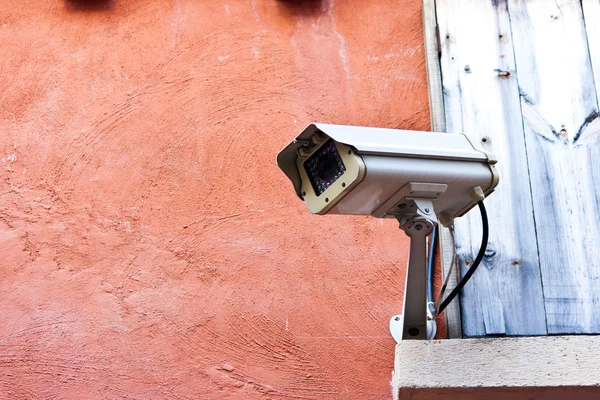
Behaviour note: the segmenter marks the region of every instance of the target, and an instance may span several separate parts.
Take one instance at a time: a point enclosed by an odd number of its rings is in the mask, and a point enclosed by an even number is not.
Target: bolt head
[[[416,226],[415,224],[415,229],[418,231],[422,230],[423,226],[422,224],[417,224]]]

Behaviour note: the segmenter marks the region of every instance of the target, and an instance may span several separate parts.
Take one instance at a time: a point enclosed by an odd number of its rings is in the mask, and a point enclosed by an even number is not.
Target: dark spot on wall
[[[308,17],[307,16],[317,15],[328,11],[326,3],[322,0],[276,0],[282,10],[292,15]]]
[[[114,8],[115,0],[65,0],[66,8],[72,11],[92,12],[95,11],[109,11]]]

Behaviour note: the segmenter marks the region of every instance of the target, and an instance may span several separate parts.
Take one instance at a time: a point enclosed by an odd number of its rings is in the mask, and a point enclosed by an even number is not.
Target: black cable
[[[431,236],[430,248],[428,261],[427,268],[427,301],[428,305],[433,303],[433,276],[435,257],[435,252],[437,237],[437,225],[434,225],[433,230]]]
[[[471,277],[480,264],[485,254],[489,236],[489,230],[487,213],[482,200],[478,204],[481,213],[483,229],[482,241],[480,249],[478,254],[472,265],[457,285],[441,304],[437,312],[438,316],[457,295]]]

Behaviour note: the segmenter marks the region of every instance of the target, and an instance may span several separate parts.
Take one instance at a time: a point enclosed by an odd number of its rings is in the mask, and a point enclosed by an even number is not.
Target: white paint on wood
[[[443,281],[445,281],[448,274],[452,274],[448,278],[447,285],[444,296],[448,295],[456,286],[458,282],[458,277],[459,271],[456,265],[456,255],[454,251],[454,242],[449,229],[439,225],[438,227],[439,231],[438,235],[439,239],[441,260],[442,274]],[[457,298],[449,304],[444,312],[445,317],[447,338],[452,339],[463,338],[462,327],[462,320],[459,300],[460,293]],[[454,258],[455,267],[452,267]]]
[[[511,25],[505,1],[437,0],[436,5],[441,43],[441,58],[446,126],[447,132],[467,132],[477,135],[486,147],[497,154],[499,160],[500,185],[494,194],[486,200],[490,223],[490,238],[488,250],[481,266],[462,291],[460,299],[464,336],[501,335],[535,335],[546,334],[546,322],[528,173],[515,64],[512,45]],[[464,273],[478,252],[481,240],[481,223],[477,208],[466,216],[456,221],[456,239],[461,268]]]
[[[446,132],[446,127],[443,98],[441,73],[439,59],[439,44],[437,36],[437,25],[435,0],[423,0],[423,31],[425,46],[426,69],[427,73],[429,97],[430,113],[431,125],[434,132]]]
[[[598,103],[589,54],[581,3],[568,0],[547,1],[543,0],[508,0],[514,38],[514,47],[523,114],[525,134],[545,299],[548,333],[600,333],[600,256],[600,231],[598,224],[600,217],[600,153]]]
[[[552,337],[537,337],[441,340],[433,341],[404,341],[396,346],[395,371],[392,381],[395,396],[402,398],[410,398],[416,392],[431,389],[443,389],[447,395],[461,393],[470,393],[468,389],[478,389],[485,399],[495,392],[490,388],[544,388],[548,389],[574,387],[599,389],[600,379],[600,370],[597,366],[597,361],[600,357],[600,336],[586,336]],[[529,394],[528,398],[536,398],[535,392],[524,392]],[[599,396],[599,391],[589,392],[579,390],[579,393],[594,393]],[[554,393],[550,390],[545,390],[546,395]],[[433,393],[445,393],[439,390]],[[556,392],[566,394],[561,390]]]
[[[435,6],[435,0],[423,0],[423,30],[425,46],[426,69],[427,73],[431,127],[433,132],[445,132],[446,128],[439,54],[439,48],[437,20]],[[451,263],[454,256],[449,230],[439,225],[439,242],[441,259],[442,279],[445,280],[448,273],[452,274],[448,280],[447,294],[457,285],[457,268],[452,273],[450,269]],[[462,338],[462,331],[460,311],[458,299],[448,306],[444,313],[448,338]]]
[[[600,103],[600,97],[598,89],[600,82],[600,4],[600,0],[582,0],[582,6],[584,15],[584,19],[587,36],[588,46],[592,66],[594,75],[594,81],[596,84],[599,105]]]

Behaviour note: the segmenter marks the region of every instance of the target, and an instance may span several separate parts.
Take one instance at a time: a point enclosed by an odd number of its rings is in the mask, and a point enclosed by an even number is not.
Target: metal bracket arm
[[[399,218],[401,228],[411,240],[408,266],[406,276],[405,293],[403,307],[403,314],[392,318],[390,322],[390,329],[395,340],[424,340],[428,338],[427,327],[426,269],[427,261],[427,252],[426,247],[428,235],[433,231],[433,223],[437,223],[432,207],[425,214],[424,209],[412,218]],[[418,206],[426,206],[417,201]],[[428,214],[434,214],[432,219]]]

